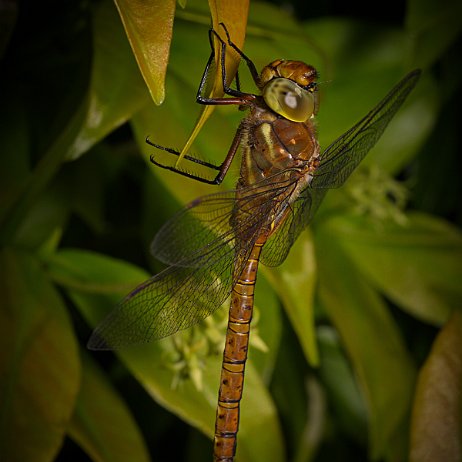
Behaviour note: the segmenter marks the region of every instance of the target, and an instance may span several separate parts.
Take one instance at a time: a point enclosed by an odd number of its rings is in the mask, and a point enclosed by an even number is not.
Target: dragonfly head
[[[316,82],[318,75],[314,67],[299,61],[288,61],[279,59],[264,67],[260,75],[260,87],[264,101],[273,111],[289,120],[297,122],[304,122],[316,114],[318,107],[318,102]]]

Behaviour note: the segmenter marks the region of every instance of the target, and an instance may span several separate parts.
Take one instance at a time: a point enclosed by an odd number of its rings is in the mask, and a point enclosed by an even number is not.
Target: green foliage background
[[[159,144],[180,148],[193,128],[199,110],[194,97],[209,52],[207,34],[211,21],[207,2],[197,0],[179,3],[176,10],[162,106],[154,105],[163,99],[162,69],[145,85],[116,8],[109,0],[48,2],[4,2],[1,7],[0,240],[0,461],[78,461],[210,460],[213,429],[225,311],[197,328],[146,347],[91,355],[84,347],[92,328],[128,291],[162,267],[149,256],[149,244],[157,229],[184,203],[214,188],[156,169],[148,163],[151,150],[144,141],[147,134]],[[462,320],[461,313],[462,265],[459,109],[461,101],[460,39],[462,7],[449,0],[435,4],[420,0],[367,10],[335,4],[287,2],[293,13],[276,4],[251,2],[244,50],[260,67],[281,56],[313,63],[321,73],[320,143],[324,147],[356,122],[409,70],[418,66],[424,70],[421,81],[384,136],[346,187],[329,193],[311,229],[300,238],[281,269],[263,269],[257,285],[257,319],[246,380],[238,450],[238,461],[456,460],[461,458]],[[224,156],[242,115],[234,109],[217,109],[194,144],[193,152],[217,163]],[[160,1],[147,39],[170,43],[163,22],[175,4]],[[138,2],[117,1],[122,16]],[[224,184],[232,189],[238,166]]]

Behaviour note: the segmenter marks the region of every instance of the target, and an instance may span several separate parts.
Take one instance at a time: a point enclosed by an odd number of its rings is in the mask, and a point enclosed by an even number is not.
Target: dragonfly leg
[[[186,160],[213,170],[218,171],[218,174],[212,179],[208,179],[203,177],[178,168],[174,166],[166,165],[161,163],[155,159],[154,155],[150,155],[150,161],[157,166],[167,170],[169,170],[194,180],[209,184],[217,185],[221,183],[226,175],[239,146],[241,140],[243,127],[239,127],[228,152],[222,164],[218,166],[214,164],[196,158],[189,155],[183,156]],[[146,138],[146,143],[158,149],[169,153],[178,157],[181,153],[174,149],[165,147],[154,143],[149,140],[149,138]]]
[[[228,41],[228,45],[234,49],[246,63],[247,66],[256,85],[260,88],[260,77],[255,65],[251,59],[231,40],[230,35],[224,23],[220,23],[220,25],[224,30]]]
[[[208,105],[233,105],[248,106],[252,104],[256,98],[256,95],[240,91],[240,80],[238,74],[236,74],[236,80],[237,90],[232,89],[227,82],[226,70],[225,66],[226,50],[227,44],[214,29],[210,29],[209,36],[210,45],[212,50],[204,71],[196,96],[196,101],[201,104]],[[204,95],[204,90],[210,72],[210,68],[215,59],[215,48],[213,42],[213,37],[216,37],[220,43],[221,51],[220,63],[222,79],[223,90],[225,94],[231,96],[231,97],[210,98]],[[238,49],[238,47],[229,40],[229,35],[225,27],[225,30],[229,41],[229,45],[242,57],[246,56]],[[257,75],[255,67],[252,62],[252,65]],[[255,79],[253,72],[251,76]],[[243,59],[250,59],[246,57]]]

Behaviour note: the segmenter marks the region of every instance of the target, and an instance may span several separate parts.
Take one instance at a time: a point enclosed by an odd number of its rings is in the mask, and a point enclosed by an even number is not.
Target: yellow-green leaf
[[[134,54],[144,79],[149,89],[151,95],[156,104],[162,104],[165,95],[164,82],[169,56],[170,45],[171,41],[176,0],[153,0],[149,2],[138,0],[115,0],[118,9]]]
[[[127,121],[143,106],[149,102],[149,96],[127,41],[115,7],[112,2],[106,0],[98,3],[94,8],[93,21],[93,58],[90,84],[86,101],[82,102],[81,108],[83,121],[77,120],[74,124],[80,122],[78,134],[69,142],[70,135],[66,137],[68,143],[65,147],[67,159],[76,159],[115,129]]]

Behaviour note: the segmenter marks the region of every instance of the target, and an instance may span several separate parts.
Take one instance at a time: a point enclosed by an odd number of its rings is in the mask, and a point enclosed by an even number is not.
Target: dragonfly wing
[[[272,215],[277,214],[287,206],[287,197],[280,200],[274,200],[286,192],[286,196],[294,186],[294,179],[288,179],[285,171],[261,182],[242,188],[238,191],[230,191],[203,196],[193,201],[180,211],[164,224],[155,237],[151,247],[152,254],[161,261],[170,265],[189,267],[200,266],[202,260],[224,241],[231,244],[236,236],[252,236],[258,234],[271,219]],[[236,208],[247,209],[247,218],[234,224],[233,215]]]
[[[230,191],[203,196],[193,201],[180,211],[164,224],[155,237],[151,246],[151,252],[158,259],[166,264],[193,267],[199,265],[204,255],[208,253],[223,241],[233,240],[234,234],[229,221],[235,205],[235,191]]]
[[[201,321],[221,306],[228,296],[232,288],[233,250],[230,246],[226,245],[216,249],[215,255],[204,266],[194,268],[188,267],[172,266],[143,283],[125,297],[94,331],[88,343],[90,349],[99,350],[116,349],[124,346],[145,343],[168,336],[179,330],[184,329]]]
[[[263,247],[261,258],[261,262],[266,266],[274,267],[280,265],[286,258],[300,231],[295,231],[295,222],[298,217],[295,216],[295,212],[293,207],[290,203],[288,206],[288,214],[285,220],[277,231],[273,233]]]
[[[332,188],[341,186],[370,150],[376,143],[389,123],[417,82],[420,75],[420,70],[414,70],[402,79],[374,109],[368,113],[365,117],[328,147],[320,156],[320,164],[315,173],[310,186],[314,188]]]
[[[270,238],[263,248],[261,262],[267,266],[279,266],[286,258],[293,244],[300,234],[308,225],[312,220],[327,191],[326,189],[312,189],[308,187],[304,189],[300,195],[293,204],[289,205],[290,211],[285,221],[277,231]]]
[[[189,327],[204,319],[220,307],[229,295],[240,274],[261,231],[262,227],[267,226],[273,205],[274,188],[260,185],[259,189],[245,188],[240,191],[241,197],[239,204],[249,212],[248,219],[236,223],[232,228],[230,224],[236,202],[233,192],[210,195],[194,201],[167,224],[161,232],[165,233],[159,242],[163,241],[168,248],[166,255],[169,259],[180,258],[177,262],[159,274],[155,275],[128,294],[96,329],[89,340],[88,347],[92,349],[115,349],[129,345],[145,343],[168,336],[178,331]],[[182,229],[186,224],[191,223],[192,217],[196,217],[193,228],[201,237],[194,235],[191,229]],[[185,241],[181,229],[190,237],[193,243]],[[186,245],[186,250],[177,249],[176,245]],[[174,246],[166,239],[170,235]],[[211,234],[208,226],[212,227]]]

